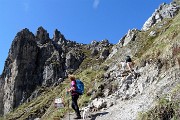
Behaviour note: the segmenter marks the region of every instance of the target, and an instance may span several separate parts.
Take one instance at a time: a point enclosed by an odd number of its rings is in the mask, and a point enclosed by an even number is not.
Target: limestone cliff
[[[49,38],[49,34],[47,32],[43,27],[39,27],[37,31],[36,36],[26,28],[19,32],[18,32],[13,41],[7,58],[5,64],[3,72],[0,78],[0,114],[7,114],[22,103],[30,101],[40,95],[39,90],[38,92],[37,87],[45,87],[56,86],[66,78],[68,73],[74,71],[79,68],[80,65],[85,58],[86,57],[82,51],[80,50],[83,45],[80,44],[73,41],[67,40],[65,38],[56,28],[54,35],[52,39]]]

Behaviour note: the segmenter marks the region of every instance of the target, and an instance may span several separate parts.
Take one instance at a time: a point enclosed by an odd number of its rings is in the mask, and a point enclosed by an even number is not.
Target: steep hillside
[[[4,115],[1,119],[10,120],[32,120],[36,119],[47,120],[59,119],[68,120],[67,115],[69,111],[68,104],[69,104],[70,96],[66,92],[66,88],[69,87],[69,81],[66,74],[71,73],[75,74],[77,78],[81,79],[85,85],[85,93],[80,97],[79,102],[80,108],[87,106],[91,107],[94,112],[91,112],[92,119],[103,120],[132,120],[136,119],[143,120],[168,120],[172,119],[176,120],[180,119],[180,44],[180,19],[179,6],[173,3],[169,4],[171,5],[162,4],[145,23],[142,30],[135,29],[129,30],[127,34],[115,45],[110,44],[107,39],[99,42],[93,40],[91,44],[81,44],[68,40],[57,30],[55,30],[54,37],[50,39],[47,32],[42,27],[38,28],[36,36],[27,29],[25,29],[18,33],[13,42],[6,61],[4,71],[0,78],[0,99],[0,113]],[[135,63],[134,68],[134,72],[122,69],[120,62],[124,60],[126,55],[130,55]],[[54,108],[54,99],[58,97],[62,97],[65,103],[65,107],[61,109]],[[71,108],[69,112],[73,112]]]

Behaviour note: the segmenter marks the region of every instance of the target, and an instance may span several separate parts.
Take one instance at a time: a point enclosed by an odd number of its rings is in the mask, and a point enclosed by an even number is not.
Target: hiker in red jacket
[[[77,87],[76,84],[76,80],[74,76],[75,75],[69,75],[68,77],[71,82],[71,86],[69,90],[67,91],[70,92],[71,92],[72,101],[72,105],[71,105],[75,112],[77,116],[77,117],[73,119],[81,119],[81,117],[78,105],[77,101],[79,97],[79,95],[76,91]]]

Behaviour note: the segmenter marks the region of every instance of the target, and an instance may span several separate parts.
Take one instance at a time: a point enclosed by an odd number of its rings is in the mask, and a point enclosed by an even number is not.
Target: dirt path
[[[147,94],[139,95],[135,97],[130,100],[123,100],[125,101],[117,100],[117,104],[107,109],[102,110],[97,112],[91,113],[91,118],[85,119],[88,120],[135,120],[139,112],[149,109],[152,105],[154,101],[155,100],[151,97],[147,95],[150,95],[146,93]],[[74,117],[76,117],[74,113],[71,113],[70,115],[70,119],[69,119],[69,115],[65,115],[65,118],[64,116],[63,120],[73,120]],[[82,117],[82,113],[81,111],[81,115]],[[82,120],[81,118],[80,120]]]

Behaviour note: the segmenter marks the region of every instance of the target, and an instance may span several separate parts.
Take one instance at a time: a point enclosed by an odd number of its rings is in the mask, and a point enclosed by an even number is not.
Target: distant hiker
[[[133,64],[132,60],[130,56],[126,56],[126,63],[128,68],[132,73],[133,69]]]
[[[70,92],[71,92],[72,101],[72,105],[71,105],[75,112],[77,117],[73,119],[81,119],[81,117],[78,105],[77,101],[79,97],[79,95],[76,91],[77,87],[76,84],[76,80],[74,75],[69,75],[68,77],[71,82],[71,86],[69,90],[67,91]]]

